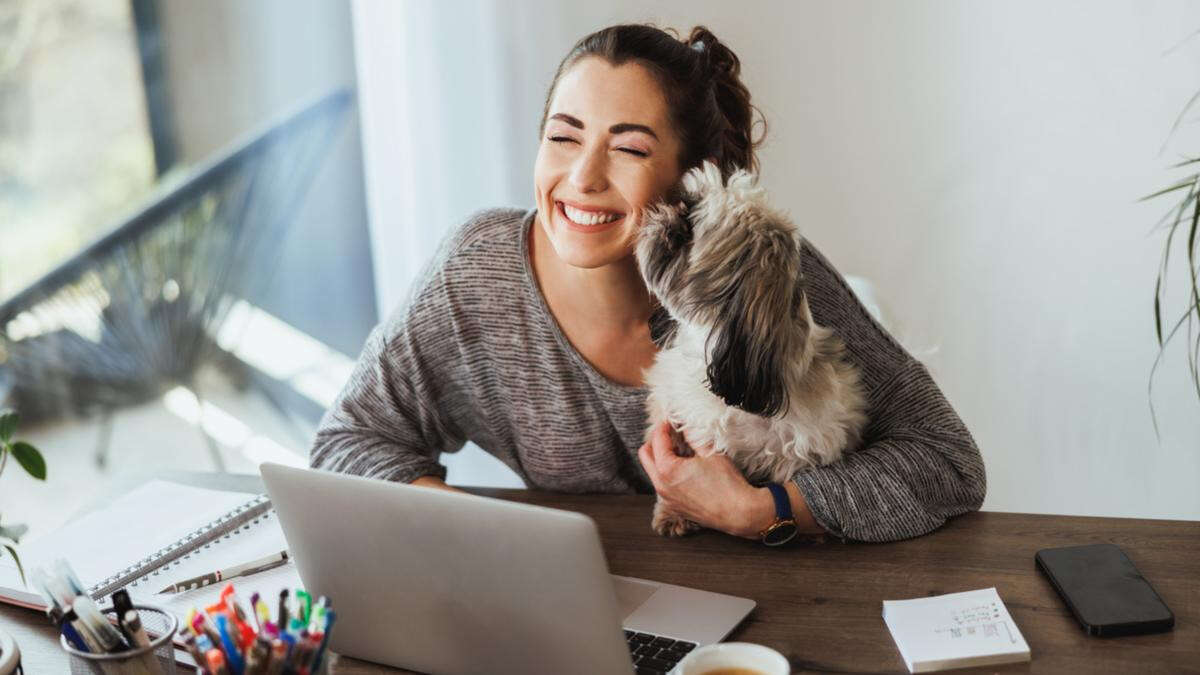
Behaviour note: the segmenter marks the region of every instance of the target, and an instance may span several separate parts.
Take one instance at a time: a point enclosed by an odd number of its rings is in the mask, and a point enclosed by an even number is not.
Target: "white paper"
[[[104,507],[74,520],[56,531],[22,542],[20,549],[21,559],[27,574],[40,565],[49,571],[54,560],[60,558],[67,559],[85,589],[171,546],[185,535],[237,508],[252,498],[249,494],[200,488],[154,479],[142,485]],[[0,595],[20,600],[22,588],[18,577],[11,578],[13,570],[0,570]]]
[[[883,617],[910,672],[929,672],[944,669],[1025,661],[1030,659],[1029,647],[994,588],[905,600],[883,602]]]

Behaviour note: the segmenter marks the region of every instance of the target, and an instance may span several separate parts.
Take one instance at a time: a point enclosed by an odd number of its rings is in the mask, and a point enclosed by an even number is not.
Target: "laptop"
[[[338,617],[330,638],[330,650],[352,657],[428,673],[589,673],[670,672],[678,661],[695,647],[720,641],[756,606],[752,600],[657,582],[609,574],[595,522],[584,514],[412,485],[266,463],[260,469],[300,577],[309,593],[328,596]]]

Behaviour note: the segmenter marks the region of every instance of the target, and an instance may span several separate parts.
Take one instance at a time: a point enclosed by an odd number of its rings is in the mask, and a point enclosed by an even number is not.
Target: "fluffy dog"
[[[648,208],[636,247],[637,263],[650,291],[673,321],[659,340],[661,349],[645,376],[649,389],[647,442],[663,420],[670,421],[677,455],[691,454],[681,435],[685,429],[693,444],[727,454],[750,482],[785,482],[804,467],[828,464],[839,459],[844,449],[857,443],[867,416],[858,371],[843,359],[844,344],[830,330],[813,322],[804,288],[800,236],[793,222],[768,206],[753,174],[738,169],[725,184],[716,165],[707,162],[684,175],[682,201]],[[661,501],[656,504],[651,527],[660,534],[679,536],[699,528],[696,524],[663,508]]]

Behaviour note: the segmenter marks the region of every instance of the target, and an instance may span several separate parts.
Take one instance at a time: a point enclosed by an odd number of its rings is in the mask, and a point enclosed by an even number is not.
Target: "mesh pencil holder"
[[[178,628],[178,619],[172,614],[158,607],[135,604],[143,628],[151,638],[149,646],[119,653],[107,654],[81,652],[71,646],[64,636],[60,636],[60,644],[70,655],[70,672],[74,675],[96,674],[101,675],[175,675],[176,669],[172,639]],[[115,618],[116,610],[111,608],[101,610],[107,618]]]

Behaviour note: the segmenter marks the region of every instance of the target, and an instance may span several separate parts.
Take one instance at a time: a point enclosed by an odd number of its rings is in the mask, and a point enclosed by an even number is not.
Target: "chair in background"
[[[235,376],[243,366],[215,342],[232,305],[270,277],[291,220],[354,100],[351,90],[341,89],[324,96],[232,146],[169,187],[164,188],[130,218],[0,306],[0,404],[15,408],[25,420],[38,421],[71,414],[82,416],[101,415],[101,431],[95,458],[100,467],[106,464],[113,413],[120,408],[149,401],[180,385],[200,398],[195,377],[202,364],[215,363]],[[225,468],[215,442],[201,430],[218,471]]]

